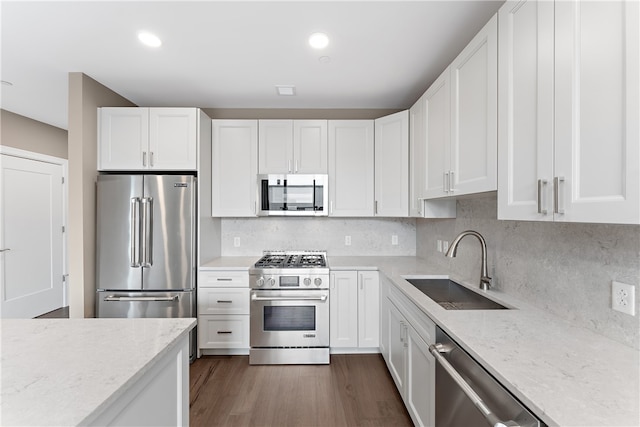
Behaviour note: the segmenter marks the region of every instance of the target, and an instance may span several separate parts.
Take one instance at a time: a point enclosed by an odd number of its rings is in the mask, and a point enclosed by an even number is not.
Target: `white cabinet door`
[[[328,156],[327,135],[327,120],[293,120],[293,137],[294,173],[315,174],[328,174],[327,158]]]
[[[380,290],[379,273],[376,271],[360,271],[358,274],[358,305],[357,309],[358,317],[358,348],[379,348],[380,326],[380,315],[379,311],[380,305]]]
[[[330,346],[335,348],[344,347],[353,348],[358,347],[358,276],[356,271],[342,271],[338,272],[331,272],[330,277]]]
[[[389,300],[387,305],[388,313],[389,353],[387,363],[390,373],[400,393],[404,399],[405,394],[406,356],[407,324],[405,318],[392,302]]]
[[[374,122],[370,120],[332,120],[328,122],[329,132],[329,165],[329,188],[330,216],[349,216],[366,217],[373,216],[374,206]]]
[[[142,170],[147,169],[148,162],[149,120],[149,110],[145,108],[129,107],[103,107],[98,110],[99,124],[98,170]]]
[[[509,0],[499,9],[499,63],[500,77],[498,85],[499,144],[498,159],[498,219],[553,221],[550,190],[553,177],[553,128],[554,116],[553,105],[554,5],[553,1]]]
[[[157,170],[197,170],[197,123],[198,111],[194,108],[149,108],[149,168]]]
[[[385,362],[389,363],[389,318],[388,305],[391,304],[387,297],[388,297],[390,284],[388,280],[384,274],[379,274],[380,291],[379,298],[380,299],[379,312],[380,320],[379,318],[380,331],[379,348]]]
[[[555,5],[555,150],[554,179],[557,183],[555,220],[577,222],[640,223],[640,123],[639,10],[640,4],[636,1],[593,1],[571,2],[557,1]]]
[[[449,178],[450,152],[450,145],[451,117],[450,104],[451,97],[450,90],[450,75],[448,67],[435,81],[424,94],[424,105],[426,152],[425,172],[422,198],[435,198],[447,195],[446,190],[449,184],[444,180]]]
[[[408,411],[415,425],[422,426],[431,426],[435,425],[435,358],[429,353],[428,345],[420,336],[413,327],[409,326],[407,336],[406,396],[405,400]]]
[[[376,216],[391,217],[408,217],[409,187],[409,112],[406,110],[380,118],[375,120],[375,207],[374,212]]]
[[[294,169],[293,158],[293,120],[259,120],[258,142],[259,146],[258,153],[260,174],[282,174],[293,173]]]
[[[409,217],[422,217],[422,195],[424,188],[426,165],[426,139],[424,134],[425,126],[425,119],[424,110],[425,96],[423,95],[409,110]]]
[[[258,156],[258,122],[254,120],[212,120],[212,216],[217,217],[256,217]]]
[[[497,15],[496,13],[450,65],[451,81],[451,140],[450,191],[454,194],[469,194],[497,190]]]

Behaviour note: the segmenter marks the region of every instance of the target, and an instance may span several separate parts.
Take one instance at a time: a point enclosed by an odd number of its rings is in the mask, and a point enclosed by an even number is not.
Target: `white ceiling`
[[[13,86],[1,85],[1,108],[65,129],[67,124],[68,72],[83,72],[140,106],[193,106],[210,108],[408,108],[498,9],[504,0],[479,1],[448,0],[444,1],[236,1],[46,2],[4,1],[0,3],[1,25],[1,79],[12,82]],[[307,45],[307,36],[316,31],[326,32],[332,41],[324,51],[315,51]],[[163,40],[163,46],[155,50],[141,45],[135,37],[140,30],[152,31]],[[296,85],[296,97],[278,97],[274,85]],[[332,60],[323,64],[317,59],[325,54]]]

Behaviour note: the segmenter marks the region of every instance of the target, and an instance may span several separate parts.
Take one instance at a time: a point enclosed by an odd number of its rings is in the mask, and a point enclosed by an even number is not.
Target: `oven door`
[[[329,290],[252,290],[251,295],[250,326],[250,344],[252,348],[303,347],[329,347]]]

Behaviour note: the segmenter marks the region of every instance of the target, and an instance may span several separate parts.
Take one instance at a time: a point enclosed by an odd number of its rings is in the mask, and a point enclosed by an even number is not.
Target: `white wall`
[[[416,256],[416,232],[415,219],[368,218],[306,218],[296,217],[282,218],[247,218],[223,219],[221,226],[222,232],[221,251],[223,256],[246,256],[261,255],[263,250],[327,250],[330,256],[368,255],[401,256]],[[398,235],[398,245],[391,245],[392,234]],[[240,237],[241,247],[234,247],[234,237]],[[344,244],[346,235],[351,236],[351,247]]]
[[[636,295],[640,295],[640,225],[574,224],[510,221],[497,221],[496,193],[458,200],[457,219],[445,220],[417,220],[417,253],[419,257],[434,259],[470,283],[478,283],[480,275],[480,245],[474,237],[467,237],[461,242],[456,258],[449,259],[436,251],[437,239],[452,241],[461,231],[471,229],[480,232],[487,240],[489,272],[495,287],[565,319],[573,324],[589,329],[640,350],[640,314],[634,317],[611,310],[611,280],[636,285]],[[640,313],[640,298],[636,297],[636,313]]]

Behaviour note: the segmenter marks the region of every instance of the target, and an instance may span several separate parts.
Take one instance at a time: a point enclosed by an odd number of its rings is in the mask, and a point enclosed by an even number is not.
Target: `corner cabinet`
[[[377,352],[379,348],[379,300],[380,296],[379,273],[375,271],[337,271],[330,274],[330,346],[332,352]]]
[[[212,217],[254,217],[257,213],[258,131],[258,120],[214,120],[212,122]]]
[[[374,215],[384,217],[407,217],[409,212],[409,111],[402,111],[375,120],[375,194]]]
[[[329,216],[342,217],[372,217],[374,212],[374,120],[330,120],[328,124]]]
[[[435,81],[425,94],[425,102],[426,172],[423,198],[427,199],[476,193],[496,190],[497,184],[497,15],[494,15],[444,72]]]
[[[99,122],[98,139],[98,170],[104,171],[187,170],[197,170],[199,110],[195,108],[149,108],[127,107],[103,107],[98,109]]]
[[[632,1],[588,2],[542,2],[509,0],[500,9],[499,154],[498,219],[549,221],[640,224],[640,78],[640,33],[640,3]]]
[[[327,174],[327,120],[259,120],[259,174],[289,174],[293,173],[310,174]]]

